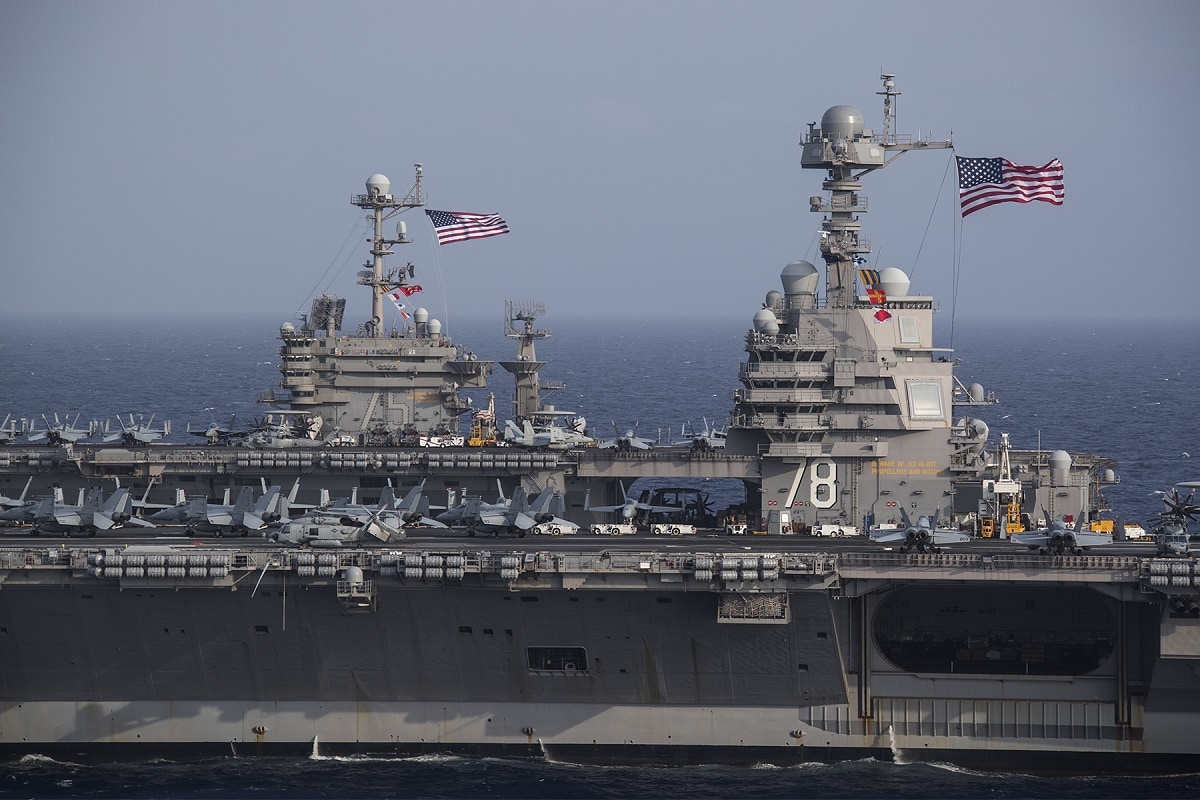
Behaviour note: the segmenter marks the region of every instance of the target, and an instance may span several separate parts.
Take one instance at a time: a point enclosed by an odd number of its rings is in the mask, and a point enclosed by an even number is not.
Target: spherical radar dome
[[[887,267],[880,272],[880,286],[889,298],[894,297],[904,297],[908,295],[910,281],[906,273],[895,267]]]
[[[384,175],[377,173],[370,176],[366,182],[367,194],[370,196],[381,196],[389,194],[390,190],[390,180]]]
[[[779,321],[775,314],[769,309],[764,308],[759,310],[755,315],[753,321],[754,329],[759,332],[770,335],[776,335],[779,331]]]
[[[856,107],[847,105],[837,105],[830,108],[824,113],[821,123],[821,133],[830,140],[842,139],[852,140],[862,134],[864,128],[863,115]]]
[[[797,260],[786,265],[781,272],[780,276],[785,294],[789,296],[805,293],[815,293],[819,276],[818,268],[806,260]]]

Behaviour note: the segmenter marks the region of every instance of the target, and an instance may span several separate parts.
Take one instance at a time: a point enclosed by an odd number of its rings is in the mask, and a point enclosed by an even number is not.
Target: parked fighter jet
[[[507,509],[510,500],[505,495],[499,480],[497,480],[498,500],[494,503],[484,503],[480,497],[476,496],[460,495],[455,489],[448,490],[448,506],[446,510],[436,516],[436,520],[449,526],[465,526],[477,519],[479,513],[483,510],[493,511]]]
[[[55,487],[51,495],[47,498],[26,499],[19,504],[7,508],[0,512],[0,522],[6,522],[18,524],[32,524],[36,514],[44,501],[63,502],[63,495],[61,487]],[[78,504],[82,505],[85,493],[81,489]],[[33,477],[31,477],[22,493],[24,498]]]
[[[278,486],[272,486],[256,502],[253,498],[253,490],[249,487],[243,487],[234,505],[209,505],[205,496],[193,497],[185,514],[185,522],[188,532],[213,533],[221,537],[228,533],[237,533],[245,537],[251,530],[259,530],[274,522],[286,519],[286,508]]]
[[[1062,555],[1069,553],[1077,555],[1094,546],[1110,545],[1112,541],[1112,533],[1088,531],[1083,528],[1083,512],[1075,520],[1074,528],[1068,528],[1066,522],[1061,519],[1052,520],[1047,512],[1043,510],[1046,527],[1038,530],[1011,535],[1012,541],[1044,554]]]
[[[82,504],[70,505],[54,499],[43,500],[33,516],[33,535],[45,532],[61,532],[69,535],[74,532],[83,532],[93,537],[98,530],[107,530],[127,523],[147,527],[156,527],[153,523],[133,517],[128,488],[117,488],[107,499],[103,498],[102,489],[94,487],[87,492]]]
[[[623,504],[604,506],[590,506],[590,492],[585,495],[584,511],[613,512],[619,513],[623,520],[630,523],[635,523],[640,513],[646,519],[651,513],[665,513],[669,514],[678,513],[684,510],[679,506],[654,505],[642,502],[628,494],[622,481],[620,486],[624,500]]]
[[[706,418],[703,418],[704,428],[698,431],[689,423],[684,426],[681,432],[682,438],[671,443],[675,445],[691,446],[693,450],[705,452],[726,447],[727,430],[719,430],[714,426],[710,426]]]
[[[176,489],[176,502],[172,505],[164,507],[154,511],[147,518],[154,522],[161,524],[181,525],[187,523],[187,515],[192,503],[191,499],[187,498],[183,489]]]
[[[474,536],[481,531],[497,537],[503,533],[524,537],[541,522],[552,526],[556,520],[564,526],[579,527],[557,517],[554,512],[553,495],[558,491],[549,485],[530,503],[526,490],[519,486],[505,503],[484,504],[478,496],[467,497],[463,504],[453,509],[457,525],[465,527],[469,536]]]
[[[391,507],[396,511],[405,526],[413,527],[420,526],[429,527],[446,528],[447,524],[429,516],[430,506],[428,499],[423,496],[424,479],[419,484],[411,488],[404,498],[390,503]],[[393,497],[392,489],[389,485],[384,492],[384,499],[389,499]]]
[[[17,498],[10,498],[0,494],[0,510],[7,510],[20,507],[26,504],[26,496],[32,482],[32,474],[28,479],[19,497]]]
[[[519,428],[513,420],[507,420],[505,431],[505,441],[510,445],[534,448],[543,448],[564,450],[579,447],[595,445],[595,440],[576,428],[550,424],[540,426],[536,428],[526,419]]]
[[[530,530],[538,534],[546,533],[551,535],[574,534],[578,532],[580,526],[560,516],[565,512],[565,498],[562,492],[548,485],[530,503],[526,514],[534,520],[535,524]]]
[[[920,516],[913,525],[904,508],[899,508],[904,528],[888,529],[875,528],[870,531],[869,536],[874,541],[885,544],[899,544],[899,552],[914,551],[922,553],[939,551],[939,545],[963,543],[969,541],[970,537],[966,534],[953,529],[937,528],[940,509],[936,510],[932,517]]]
[[[93,420],[84,428],[77,427],[79,419],[79,415],[72,421],[64,417],[61,421],[56,412],[53,426],[43,414],[42,418],[46,425],[46,430],[37,430],[35,423],[30,425],[26,431],[28,442],[45,441],[50,445],[60,445],[66,443],[73,443],[95,435],[98,430],[98,424]]]
[[[551,509],[557,490],[548,485],[531,502],[524,487],[518,486],[513,495],[506,509],[480,512],[477,521],[469,528],[468,533],[473,536],[477,530],[490,531],[495,538],[504,533],[523,537],[540,522],[552,524],[557,518]],[[559,520],[564,525],[572,525],[565,520]]]
[[[163,438],[170,434],[171,426],[169,420],[163,422],[161,428],[153,428],[154,414],[144,423],[142,414],[135,417],[131,412],[128,425],[118,416],[117,423],[121,430],[116,433],[108,433],[104,436],[102,441],[108,443],[121,441],[124,445],[132,446],[145,445]]]
[[[616,435],[612,438],[599,442],[596,447],[604,449],[615,449],[621,452],[630,452],[634,450],[651,450],[654,446],[654,441],[636,436],[637,423],[633,428],[626,429],[622,436],[614,420],[613,427]]]
[[[151,491],[156,482],[155,478],[150,480],[140,499],[131,496],[130,503],[134,514],[142,518],[146,518],[148,514],[152,520],[155,514],[162,512],[169,512],[182,506],[186,506],[187,500],[183,489],[175,489],[175,502],[171,504],[152,503],[148,499]],[[115,478],[117,488],[121,488],[121,482],[119,478]],[[157,521],[175,521],[165,519]]]

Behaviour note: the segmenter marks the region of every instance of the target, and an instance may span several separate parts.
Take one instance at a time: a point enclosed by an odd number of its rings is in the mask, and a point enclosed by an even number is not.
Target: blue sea
[[[864,761],[796,767],[595,767],[551,762],[435,757],[384,759],[328,759],[317,754],[309,759],[235,758],[196,763],[153,762],[77,765],[35,756],[0,765],[0,797],[722,797],[743,796],[874,797],[1200,797],[1200,773],[1149,777],[1039,777],[966,771],[951,766]],[[1098,315],[1094,322],[1017,319],[938,321],[938,346],[953,347],[963,384],[980,383],[1001,402],[969,412],[988,424],[994,441],[1005,431],[1016,448],[1089,452],[1114,458],[1120,483],[1104,491],[1116,514],[1143,522],[1162,509],[1161,494],[1179,481],[1200,479],[1200,375],[1197,366],[1200,320],[1174,323]],[[172,441],[190,440],[186,426],[202,429],[215,419],[248,421],[266,411],[255,398],[277,383],[278,320],[7,317],[0,320],[0,417],[108,419],[136,414],[173,421]],[[593,434],[604,439],[633,426],[641,438],[678,438],[685,423],[721,422],[729,412],[750,318],[697,318],[685,320],[579,319],[551,311],[536,326],[554,331],[537,345],[543,380],[565,383],[546,402],[585,415]],[[515,351],[498,312],[493,319],[446,320],[446,332],[484,359],[511,359]],[[512,378],[497,366],[491,381],[499,417],[511,416]],[[477,407],[487,403],[487,391],[473,392]]]

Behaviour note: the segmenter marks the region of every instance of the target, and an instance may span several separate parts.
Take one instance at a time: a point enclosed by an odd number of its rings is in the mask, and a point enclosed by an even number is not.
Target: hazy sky
[[[656,0],[456,2],[80,2],[9,0],[0,4],[0,295],[4,309],[60,315],[99,309],[121,314],[258,314],[281,323],[305,308],[313,292],[330,290],[351,298],[347,322],[368,316],[365,291],[352,278],[368,257],[362,212],[348,202],[373,172],[384,172],[402,195],[422,162],[429,208],[501,213],[513,231],[505,236],[438,247],[423,212],[405,215],[415,242],[399,254],[417,265],[422,301],[439,318],[503,313],[503,299],[543,300],[552,315],[742,315],[749,321],[789,260],[819,259],[813,242],[821,217],[807,210],[824,173],[800,168],[799,139],[835,103],[858,106],[872,129],[882,128],[880,71],[897,74],[899,132],[954,138],[957,153],[1041,164],[1056,156],[1065,164],[1066,205],[1005,204],[959,221],[951,151],[913,152],[866,180],[865,232],[878,263],[912,272],[912,292],[938,296],[942,310],[963,316],[1197,317],[1195,224],[1200,220],[1200,163],[1193,146],[1200,124],[1199,2],[859,2]]]

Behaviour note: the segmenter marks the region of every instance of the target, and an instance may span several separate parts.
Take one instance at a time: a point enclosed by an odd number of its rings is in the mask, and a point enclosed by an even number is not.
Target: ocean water
[[[893,798],[1194,798],[1200,791],[1200,774],[1111,777],[1081,776],[1048,778],[1012,773],[982,773],[945,764],[908,764],[867,760],[779,768],[767,764],[743,768],[706,765],[683,767],[601,767],[552,762],[430,756],[388,759],[371,758],[237,759],[191,763],[156,762],[79,765],[32,756],[0,766],[0,797],[247,798],[598,798],[729,798],[734,797]]]
[[[194,763],[152,762],[79,765],[32,755],[0,765],[0,797],[681,797],[782,796],[839,797],[1200,797],[1200,763],[1195,774],[1141,777],[1047,777],[973,772],[946,765],[862,761],[795,767],[596,767],[553,762],[437,757],[382,759],[324,758],[317,754],[308,759],[232,758]],[[1015,447],[1100,453],[1116,460],[1120,483],[1104,492],[1116,512],[1126,519],[1144,520],[1161,510],[1161,493],[1181,480],[1200,480],[1200,426],[1200,381],[1195,350],[1200,338],[1200,321],[1174,324],[1117,318],[1085,323],[1004,320],[939,322],[938,346],[953,347],[960,379],[995,392],[1000,404],[970,411],[997,434],[1008,431]],[[139,414],[173,420],[172,440],[187,441],[186,425],[204,428],[213,418],[249,420],[265,411],[254,399],[276,381],[277,321],[51,320],[8,316],[0,321],[0,417],[82,416],[82,420]],[[553,336],[538,343],[543,379],[567,384],[547,401],[587,416],[591,430],[602,439],[636,424],[639,437],[678,435],[682,425],[723,420],[731,407],[748,319],[708,318],[683,321],[556,318],[550,313],[537,326],[553,330]],[[516,350],[497,318],[448,322],[447,331],[483,359],[508,359]],[[501,418],[511,410],[512,379],[498,366],[491,380]],[[476,406],[486,403],[486,392],[475,392]]]

